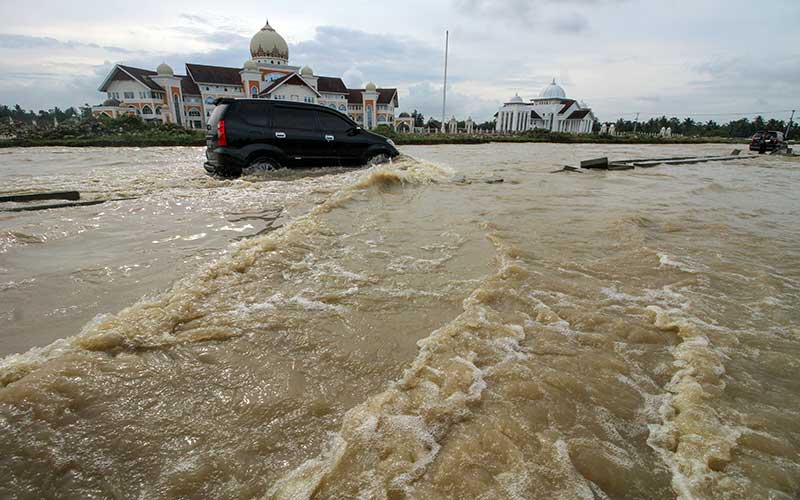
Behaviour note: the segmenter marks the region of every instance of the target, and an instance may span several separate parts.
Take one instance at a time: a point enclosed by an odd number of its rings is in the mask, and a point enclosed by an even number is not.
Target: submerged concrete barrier
[[[64,191],[60,192],[51,192],[22,194],[15,194],[3,196],[0,196],[0,202],[23,202],[50,200],[61,200],[76,201],[80,199],[80,193],[77,191]]]

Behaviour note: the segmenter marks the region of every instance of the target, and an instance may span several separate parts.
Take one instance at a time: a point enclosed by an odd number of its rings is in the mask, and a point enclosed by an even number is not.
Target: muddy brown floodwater
[[[596,155],[616,158],[728,153],[729,146],[492,145],[408,147],[395,163],[364,170],[281,171],[265,177],[218,182],[201,174],[202,148],[0,150],[0,192],[78,189],[86,199],[133,198],[94,206],[34,212],[0,212],[0,356],[0,498],[420,498],[791,499],[800,491],[800,161],[773,157],[615,172],[547,173]],[[481,182],[489,176],[503,177],[503,184]]]

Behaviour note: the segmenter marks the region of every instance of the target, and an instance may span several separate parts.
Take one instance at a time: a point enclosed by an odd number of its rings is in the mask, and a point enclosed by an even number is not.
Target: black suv
[[[208,173],[226,177],[239,177],[244,169],[257,170],[273,170],[281,167],[359,165],[396,157],[399,153],[392,141],[382,136],[364,130],[341,112],[318,105],[274,100],[252,99],[218,99],[207,126],[207,147],[205,168]]]

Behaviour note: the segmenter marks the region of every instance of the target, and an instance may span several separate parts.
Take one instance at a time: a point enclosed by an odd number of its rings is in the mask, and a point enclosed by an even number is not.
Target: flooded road
[[[22,213],[0,212],[0,355],[0,491],[0,497],[131,498],[795,498],[800,491],[800,312],[800,162],[776,157],[618,172],[548,173],[597,155],[618,158],[728,153],[730,146],[491,145],[403,147],[405,158],[375,169],[277,173],[270,177],[218,182],[202,174],[200,148],[1,150],[0,191],[78,189],[89,199],[135,198],[95,206]],[[503,177],[503,184],[484,183],[489,176]]]

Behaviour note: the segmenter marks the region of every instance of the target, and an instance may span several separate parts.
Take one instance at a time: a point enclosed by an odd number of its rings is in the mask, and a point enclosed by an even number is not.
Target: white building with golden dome
[[[158,66],[155,71],[116,64],[98,89],[108,97],[103,103],[92,108],[93,115],[115,117],[128,114],[140,116],[145,120],[179,124],[187,128],[204,129],[214,107],[214,101],[220,97],[248,97],[305,102],[327,106],[348,115],[364,128],[372,129],[379,125],[395,126],[396,110],[399,104],[396,88],[379,88],[371,82],[362,89],[348,89],[341,78],[316,75],[311,68],[290,65],[288,43],[268,23],[252,37],[250,44],[250,58],[239,68],[203,65],[186,63],[186,75],[176,75],[171,67],[165,63]]]
[[[552,83],[543,89],[537,97],[526,102],[517,94],[503,105],[495,116],[496,120],[496,131],[501,132],[522,132],[537,129],[542,129],[555,132],[578,133],[591,133],[595,117],[591,109],[582,103],[566,97],[566,91],[553,79]]]

